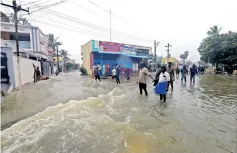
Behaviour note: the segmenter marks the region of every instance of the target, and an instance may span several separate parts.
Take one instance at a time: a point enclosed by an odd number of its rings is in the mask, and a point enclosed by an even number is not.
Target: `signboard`
[[[130,55],[144,55],[148,56],[151,51],[151,47],[136,46],[136,45],[123,44],[111,42],[101,41],[92,40],[92,52],[113,52],[125,54]]]
[[[145,47],[137,46],[137,51],[136,49],[137,55],[145,55],[149,54],[150,50],[150,48],[149,47]]]
[[[123,48],[123,44],[110,42],[100,41],[99,43],[99,47],[101,51],[108,52],[120,52]]]
[[[131,45],[127,45],[125,43],[122,51],[124,54],[135,55],[136,55],[136,46]]]

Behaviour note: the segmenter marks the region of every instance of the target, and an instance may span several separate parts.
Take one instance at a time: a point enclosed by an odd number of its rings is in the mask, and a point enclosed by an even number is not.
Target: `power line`
[[[72,32],[74,32],[82,34],[87,36],[90,34],[85,34],[85,31],[77,30],[80,28],[66,26],[62,24],[63,25],[58,25],[54,23],[48,22],[41,20],[36,19],[36,22],[44,24],[48,26],[54,27],[55,29],[55,27],[60,29]],[[90,36],[94,35],[93,36],[96,34],[93,32],[92,31]]]
[[[97,35],[100,39],[102,35],[100,34],[99,34],[92,32],[91,34],[88,32],[83,31],[79,30],[77,29],[79,28],[74,28],[62,25],[57,25],[54,23],[48,22],[41,20],[36,19],[36,22],[49,26],[54,27],[52,28],[57,28],[62,30],[71,31],[69,32],[74,32],[87,36],[93,36]],[[125,40],[122,38],[119,40],[123,42]]]
[[[109,10],[106,9],[102,7],[97,4],[96,4],[93,2],[89,0],[88,1],[88,2],[96,6],[102,10],[108,13],[109,13]]]
[[[94,5],[104,11],[108,13],[112,13],[110,14],[112,15],[116,18],[124,22],[125,23],[129,24],[143,32],[144,32],[142,29],[137,27],[129,22],[118,16],[113,13],[110,12],[110,10],[108,10],[95,3],[90,0],[88,0],[88,2]]]
[[[48,19],[45,17],[42,17],[48,21],[47,22],[44,20],[45,21],[39,20],[38,19],[34,21],[41,23],[45,25],[48,25],[53,27],[57,27],[57,28],[73,32],[75,32],[88,36],[94,36],[96,35],[100,37],[102,36],[101,34],[91,31],[85,30],[87,29],[82,29],[81,27],[73,26],[72,26],[68,24],[64,24],[66,23],[55,21],[57,20]],[[42,18],[41,16],[35,15],[36,16],[39,18],[40,17]],[[123,39],[125,38],[121,38],[121,41],[125,40]],[[49,15],[50,14],[47,14],[47,18]],[[62,25],[57,25],[60,24]],[[127,37],[130,38],[132,37]],[[102,30],[101,32],[103,32]],[[135,40],[137,40],[136,38]],[[41,14],[42,16],[42,13]]]
[[[30,2],[26,3],[23,3],[22,6],[29,5],[29,4],[34,5],[35,2],[37,4],[38,3],[38,5],[49,2],[51,0],[47,0],[43,2],[39,3],[37,2],[43,1],[41,0],[38,0]]]
[[[43,6],[37,7],[36,8],[39,8],[39,9],[29,12],[32,13],[40,11],[44,9],[48,9],[50,7],[55,6],[68,1],[69,0],[61,0],[61,1],[51,4]],[[41,7],[42,8],[40,8],[40,7]],[[35,9],[35,8],[34,8],[34,9]]]
[[[75,22],[87,27],[87,26],[95,29],[100,30],[105,32],[109,30],[103,27],[99,26],[98,26],[88,22],[82,20],[77,18],[66,15],[56,11],[50,10],[46,10],[47,12],[51,14],[65,19],[70,21]]]
[[[56,20],[48,19],[46,17],[42,17],[45,19],[52,22],[53,21],[55,23],[57,23],[68,26],[68,27],[82,30],[89,32],[94,33],[93,31],[88,31],[90,30],[83,29],[79,27],[74,27],[70,25],[63,22],[60,22]],[[43,16],[36,15],[35,16],[41,17]]]
[[[78,4],[78,3],[71,1],[69,1],[69,2],[74,4],[79,7],[91,13],[92,14],[93,14],[105,20],[109,20],[93,12],[89,9],[84,7],[84,6]]]
[[[84,26],[88,26],[95,29],[106,32],[109,32],[109,29],[99,26],[93,24],[82,20],[77,18],[66,15],[59,12],[48,9],[48,10],[45,11],[51,11],[47,13],[51,13],[51,14],[65,19],[68,20],[81,24]],[[150,40],[143,38],[141,38],[134,36],[118,31],[114,30],[114,32],[119,33],[117,34],[129,36],[133,38],[136,38],[141,40],[145,40],[151,42],[154,40]]]
[[[109,33],[110,31],[109,29],[96,25],[93,24],[82,20],[71,16],[60,13],[61,12],[54,11],[48,8],[51,6],[54,6],[62,3],[68,1],[66,0],[62,0],[62,1],[52,4],[46,6],[42,6],[35,4],[39,7],[42,7],[39,9],[31,12],[31,14],[41,10],[48,9],[45,11],[51,11],[47,13],[50,13],[54,15],[65,19],[68,20],[73,21],[71,22],[76,22],[84,26],[88,26],[88,27],[102,31],[107,32]],[[127,34],[119,31],[113,30],[115,32],[120,34],[121,35],[126,35],[131,37],[134,38],[142,40],[145,40],[151,42],[154,40],[150,40],[143,38],[141,38]],[[103,8],[96,4],[90,1],[88,1],[94,4],[95,5],[96,5],[102,9],[103,9]],[[93,12],[88,9],[87,10],[91,12]],[[108,11],[104,9],[106,12]]]

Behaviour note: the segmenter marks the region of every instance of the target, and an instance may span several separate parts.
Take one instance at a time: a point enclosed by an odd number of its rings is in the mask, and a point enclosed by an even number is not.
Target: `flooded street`
[[[190,85],[188,80],[187,84],[182,84],[178,79],[174,83],[174,92],[169,91],[167,95],[167,103],[161,103],[158,96],[154,95],[151,79],[149,80],[148,91],[149,97],[140,96],[135,79],[130,82],[122,82],[122,84],[117,86],[114,80],[102,80],[101,84],[78,75],[80,73],[74,72],[55,77],[50,80],[24,86],[22,93],[14,93],[6,98],[2,103],[2,127],[5,128],[2,132],[1,136],[2,142],[2,152],[23,153],[135,153],[237,153],[237,77],[207,75],[199,76],[195,86]],[[10,127],[8,127],[15,122],[18,122]]]

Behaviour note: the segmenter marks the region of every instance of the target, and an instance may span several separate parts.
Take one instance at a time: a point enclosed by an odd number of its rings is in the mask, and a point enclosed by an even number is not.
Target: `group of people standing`
[[[187,80],[187,77],[190,73],[190,83],[195,83],[195,76],[198,75],[198,71],[199,72],[196,66],[195,65],[194,63],[192,67],[191,67],[189,71],[188,70],[185,64],[181,70],[177,67],[175,71],[176,71],[176,77],[179,78],[179,75],[181,71],[181,79],[182,83],[184,80],[185,84]]]
[[[112,70],[112,79],[116,79],[116,83],[118,84],[122,83],[120,81],[120,72],[121,70],[120,65],[116,64],[116,68],[115,66]],[[101,73],[101,68],[99,64],[94,68],[94,75],[96,82],[97,80],[101,81],[100,75]],[[130,79],[130,75],[131,73],[130,69],[127,68],[125,71],[126,77],[128,81]]]
[[[172,64],[173,63],[169,63],[168,66],[169,67],[163,66],[161,66],[157,71],[155,77],[155,79],[154,80],[152,76],[148,71],[148,70],[145,66],[145,64],[140,64],[140,69],[139,76],[137,82],[139,85],[140,94],[142,95],[144,89],[144,91],[146,96],[148,96],[147,89],[147,77],[149,77],[153,80],[154,84],[153,85],[154,87],[158,85],[157,84],[165,82],[167,82],[167,85],[165,90],[168,91],[170,86],[171,86],[171,91],[173,91],[173,83],[175,80],[175,72],[176,74],[176,78],[179,78],[180,71],[181,73],[181,81],[186,83],[187,78],[188,74],[188,70],[185,64],[181,70],[179,68],[173,69]],[[193,65],[190,69],[190,83],[195,83],[195,77],[198,73],[198,71],[195,65]],[[160,94],[160,100],[164,100],[165,103],[166,101],[166,94]]]
[[[147,68],[146,68],[144,63],[141,64],[140,65],[140,70],[137,82],[139,85],[140,95],[142,95],[144,90],[146,96],[148,96],[147,87],[147,77],[150,77],[154,83],[154,87],[155,86],[159,83],[166,82],[171,85],[171,86],[173,90],[173,84],[171,80],[173,80],[174,76],[173,68],[170,72],[170,73],[167,72],[167,68],[165,66],[161,66],[159,70],[157,72],[155,78],[153,78],[151,74],[149,72]],[[160,100],[164,100],[164,103],[166,100],[166,95],[164,94],[160,94]],[[168,85],[166,90],[168,90],[169,86]]]
[[[153,78],[146,67],[145,63],[141,63],[139,66],[140,69],[137,81],[137,83],[139,86],[140,95],[142,95],[144,90],[146,96],[148,96],[147,87],[147,81],[148,77],[150,77],[154,83],[153,86],[157,86],[160,83],[167,82],[167,85],[165,89],[167,93],[168,90],[171,85],[171,90],[172,92],[174,88],[173,83],[175,80],[175,78],[179,78],[180,72],[181,74],[181,81],[186,83],[188,74],[189,71],[190,75],[190,83],[195,83],[195,77],[198,73],[198,70],[195,65],[192,66],[188,72],[188,70],[186,66],[184,65],[182,69],[176,68],[175,70],[172,66],[172,63],[170,63],[169,62],[168,67],[164,66],[162,66],[158,69],[156,73],[155,78]],[[120,81],[120,67],[117,63],[116,65],[117,66],[113,68],[112,73],[112,79],[116,79],[116,83],[118,84],[122,83]],[[101,81],[100,76],[100,71],[101,69],[99,65],[95,67],[94,71],[94,75],[96,82],[97,80]],[[128,81],[130,78],[130,70],[126,68],[125,73]],[[160,100],[164,100],[165,103],[166,101],[166,94],[160,94]]]

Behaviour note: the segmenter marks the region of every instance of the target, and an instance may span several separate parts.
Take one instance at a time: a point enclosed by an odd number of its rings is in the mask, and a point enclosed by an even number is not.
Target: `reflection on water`
[[[85,153],[169,153],[173,152],[178,153],[234,153],[236,150],[236,133],[237,97],[236,92],[237,82],[236,78],[220,76],[200,76],[197,80],[197,84],[194,86],[187,83],[182,85],[178,80],[174,84],[174,92],[167,93],[167,103],[160,103],[159,97],[156,97],[153,93],[151,85],[147,85],[150,93],[148,97],[138,95],[137,85],[133,82],[122,84],[105,94],[101,94],[98,90],[106,90],[111,87],[111,82],[104,81],[102,84],[85,81],[83,86],[88,86],[87,90],[82,92],[93,92],[98,93],[96,97],[92,97],[84,100],[72,100],[67,103],[49,107],[40,113],[19,122],[6,130],[2,131],[2,152],[9,152],[49,153],[59,152],[62,153],[76,153],[80,152]]]

